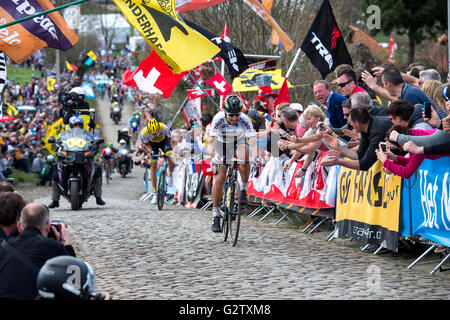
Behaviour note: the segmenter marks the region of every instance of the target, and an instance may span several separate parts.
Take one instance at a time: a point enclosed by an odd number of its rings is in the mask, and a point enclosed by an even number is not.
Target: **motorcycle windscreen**
[[[63,147],[66,151],[70,151],[74,152],[79,151],[88,151],[94,138],[92,134],[85,130],[77,128],[65,131],[61,133],[60,138],[63,143]]]

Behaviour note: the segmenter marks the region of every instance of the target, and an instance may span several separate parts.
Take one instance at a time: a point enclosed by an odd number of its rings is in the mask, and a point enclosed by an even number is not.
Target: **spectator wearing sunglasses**
[[[354,93],[359,92],[368,92],[357,84],[357,79],[356,74],[351,66],[346,64],[342,64],[336,68],[335,72],[337,77],[335,82],[345,97],[350,98]]]

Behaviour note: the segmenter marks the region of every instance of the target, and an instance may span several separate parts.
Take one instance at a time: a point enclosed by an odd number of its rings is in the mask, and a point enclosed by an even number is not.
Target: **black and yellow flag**
[[[214,44],[202,35],[185,24],[181,22],[177,15],[174,0],[114,0],[115,4],[117,5],[128,20],[140,33],[174,73],[179,73],[190,70],[207,61],[215,56],[219,53],[220,49]]]

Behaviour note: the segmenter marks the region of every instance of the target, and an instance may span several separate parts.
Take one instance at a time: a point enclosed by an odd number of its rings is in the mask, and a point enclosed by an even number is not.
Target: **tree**
[[[400,35],[407,34],[409,39],[408,64],[414,62],[415,50],[416,45],[421,43],[424,39],[435,39],[440,33],[445,32],[447,25],[447,17],[445,7],[445,2],[441,0],[429,0],[425,1],[421,0],[364,0],[362,4],[364,12],[367,12],[367,8],[372,5],[377,5],[380,9],[380,16],[381,22],[380,29],[375,29],[371,30],[372,35],[382,32],[387,36],[394,30]]]

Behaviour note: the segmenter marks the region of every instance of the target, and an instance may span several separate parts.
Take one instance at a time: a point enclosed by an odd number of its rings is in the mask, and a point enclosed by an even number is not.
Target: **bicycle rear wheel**
[[[164,205],[166,193],[166,173],[165,171],[161,171],[160,176],[158,181],[157,196],[157,201],[158,209],[161,211]]]
[[[229,239],[230,246],[235,246],[238,238],[240,225],[241,213],[241,199],[239,182],[237,180],[234,185],[233,191],[233,202],[231,202],[232,209],[229,214],[228,217]],[[235,195],[234,193],[236,193],[236,197]]]

